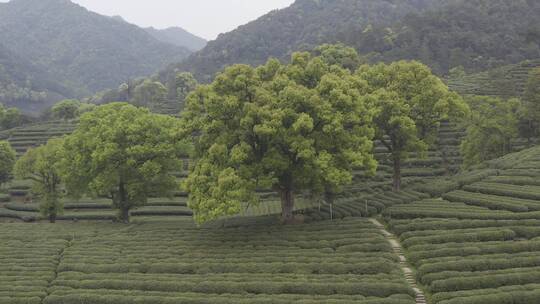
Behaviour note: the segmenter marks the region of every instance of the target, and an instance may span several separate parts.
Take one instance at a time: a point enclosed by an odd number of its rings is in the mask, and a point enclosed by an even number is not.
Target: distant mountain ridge
[[[290,7],[269,13],[231,32],[221,35],[214,41],[209,42],[205,48],[161,72],[162,76],[179,70],[193,72],[200,81],[208,81],[227,65],[238,63],[260,65],[270,57],[286,60],[293,51],[310,50],[319,44],[341,42],[355,47],[368,62],[391,61],[403,59],[416,59],[428,64],[437,74],[446,75],[452,67],[463,66],[470,72],[477,72],[503,65],[540,57],[540,1],[532,0],[297,0]]]
[[[155,38],[161,41],[182,47],[184,47],[192,51],[197,51],[205,47],[207,43],[206,40],[191,33],[182,28],[178,27],[171,27],[164,29],[156,29],[152,27],[144,29]]]
[[[115,87],[131,78],[149,75],[173,62],[182,60],[191,53],[189,49],[160,41],[141,28],[123,21],[94,13],[68,0],[13,0],[7,3],[0,3],[0,45],[6,51],[0,52],[0,102],[12,104],[24,109],[29,102],[37,102],[26,98],[18,98],[20,94],[2,92],[2,88],[8,86],[8,77],[12,83],[10,89],[14,91],[13,87],[46,93],[53,96],[72,97],[83,97],[104,89]],[[38,101],[44,103],[37,108],[47,107],[52,101],[49,97]]]
[[[171,71],[175,69],[184,70],[194,73],[200,80],[207,81],[218,71],[230,64],[243,63],[256,65],[264,62],[270,57],[285,59],[294,51],[311,49],[320,44],[328,42],[334,42],[337,34],[348,30],[352,27],[364,29],[371,24],[390,24],[402,18],[407,14],[413,11],[421,11],[428,9],[444,0],[297,0],[290,7],[273,11],[259,18],[228,33],[222,34],[214,41],[210,41],[204,49],[192,55],[182,63],[170,67]]]

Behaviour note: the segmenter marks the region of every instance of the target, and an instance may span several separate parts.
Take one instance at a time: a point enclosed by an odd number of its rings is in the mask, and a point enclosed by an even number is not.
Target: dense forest
[[[383,61],[388,62],[401,59],[416,59],[428,64],[437,74],[447,74],[452,67],[462,66],[470,71],[479,71],[505,64],[515,63],[528,59],[537,58],[540,54],[539,44],[540,38],[540,2],[528,0],[512,1],[498,0],[494,1],[478,0],[467,1],[427,0],[386,1],[372,0],[348,0],[330,1],[298,0],[289,8],[270,13],[229,33],[222,35],[203,49],[169,70],[177,68],[194,73],[199,80],[207,81],[226,65],[234,63],[261,64],[269,57],[287,59],[292,51],[310,49],[324,42],[341,42],[354,46],[365,59],[370,62]]]
[[[143,29],[124,21],[99,15],[67,0],[14,0],[7,3],[0,3],[0,89],[1,102],[19,107],[29,111],[39,110],[64,97],[83,97],[118,85],[133,77],[149,75],[169,63],[181,60],[191,52],[187,48],[159,41]]]

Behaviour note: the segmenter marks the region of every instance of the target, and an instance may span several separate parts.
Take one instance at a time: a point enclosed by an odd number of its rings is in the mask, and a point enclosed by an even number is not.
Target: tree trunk
[[[285,189],[280,190],[281,203],[282,211],[282,222],[285,224],[289,224],[293,222],[294,220],[294,216],[293,212],[294,208],[294,195],[293,191],[289,188]]]
[[[401,159],[399,155],[394,155],[393,158],[393,168],[394,172],[393,177],[393,191],[398,193],[401,189]]]
[[[129,208],[123,207],[122,207],[120,211],[120,219],[123,223],[128,224],[130,222],[129,213]]]
[[[120,220],[124,223],[128,224],[130,220],[129,217],[129,211],[130,209],[129,204],[127,201],[127,195],[124,184],[122,181],[119,185],[119,198],[120,216]]]
[[[56,221],[56,215],[55,213],[51,213],[49,216],[49,220],[51,224],[52,223],[54,224]]]

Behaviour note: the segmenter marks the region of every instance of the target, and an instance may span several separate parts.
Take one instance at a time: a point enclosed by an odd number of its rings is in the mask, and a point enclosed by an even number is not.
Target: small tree
[[[0,141],[0,188],[7,182],[11,179],[14,166],[16,159],[16,153],[11,146],[7,141]]]
[[[133,95],[131,101],[135,106],[146,107],[154,111],[160,110],[167,100],[167,89],[164,85],[157,81],[153,81],[152,79],[147,79],[135,87]]]
[[[0,129],[9,129],[14,128],[21,125],[23,121],[23,118],[21,113],[19,109],[15,108],[5,108],[1,103],[0,105]]]
[[[528,80],[526,84],[523,99],[526,115],[521,116],[526,120],[526,129],[522,129],[522,134],[527,136],[528,138],[532,137],[537,136],[540,131],[540,66],[530,71]]]
[[[43,215],[48,217],[51,223],[55,223],[57,216],[63,213],[63,205],[60,200],[62,195],[61,186],[61,180],[59,172],[59,164],[62,159],[62,151],[63,139],[50,139],[46,145],[33,149],[28,150],[17,162],[15,166],[15,172],[17,177],[21,179],[31,179],[33,182],[33,194],[41,200],[40,211]]]
[[[469,111],[468,106],[458,94],[449,91],[448,87],[437,77],[433,75],[428,67],[418,62],[401,61],[390,64],[380,64],[373,66],[361,66],[356,73],[360,80],[366,82],[368,87],[367,92],[374,96],[369,97],[378,108],[377,115],[375,119],[377,130],[377,137],[390,151],[394,169],[393,184],[394,191],[399,191],[401,187],[401,164],[410,152],[417,152],[421,154],[435,141],[441,121],[447,119],[458,119],[464,117]]]
[[[511,139],[517,137],[518,133],[518,112],[521,102],[517,99],[512,99],[507,101],[499,98],[487,97],[474,97],[469,100],[472,110],[471,114],[467,120],[468,124],[467,135],[462,144],[461,148],[464,159],[464,166],[469,167],[484,161],[500,157],[511,152]]]
[[[119,219],[124,222],[129,222],[129,211],[134,207],[144,205],[148,197],[155,195],[164,196],[171,195],[178,187],[175,177],[171,175],[171,171],[181,166],[180,156],[186,153],[188,145],[179,135],[178,120],[168,116],[150,113],[148,109],[135,107],[126,103],[112,103],[97,107],[92,111],[81,116],[79,125],[75,132],[66,138],[64,146],[65,151],[62,166],[62,172],[68,192],[72,196],[79,197],[84,194],[108,196],[113,202],[113,206],[119,210]]]
[[[183,72],[177,74],[175,77],[175,82],[176,98],[178,102],[182,105],[181,108],[182,110],[186,98],[188,94],[195,90],[198,85],[197,81],[191,73]]]
[[[188,97],[187,106],[182,117],[187,131],[194,137],[195,147],[194,164],[185,185],[190,195],[189,206],[194,210],[196,219],[199,223],[215,219],[224,215],[233,215],[239,213],[242,203],[256,203],[258,199],[255,189],[260,188],[271,188],[279,193],[282,207],[282,221],[286,223],[293,221],[295,195],[303,191],[322,194],[331,199],[333,193],[341,191],[342,187],[352,181],[352,168],[361,168],[373,173],[376,166],[372,153],[372,142],[373,130],[370,126],[373,114],[361,97],[365,86],[347,70],[337,65],[328,64],[322,57],[313,57],[308,53],[294,53],[290,65],[282,65],[278,60],[271,60],[265,65],[255,69],[245,65],[237,65],[227,68],[211,85],[201,86]]]
[[[68,120],[77,118],[79,115],[79,110],[81,103],[77,100],[71,99],[67,99],[69,100],[64,100],[57,103],[53,106],[51,111],[53,118],[57,119]]]

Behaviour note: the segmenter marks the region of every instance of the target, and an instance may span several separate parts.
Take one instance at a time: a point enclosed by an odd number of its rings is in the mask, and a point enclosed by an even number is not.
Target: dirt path
[[[370,220],[383,234],[391,245],[393,250],[398,256],[400,261],[399,263],[402,270],[407,281],[416,294],[416,304],[426,304],[427,302],[424,293],[419,289],[416,281],[414,277],[412,269],[403,253],[403,249],[397,237],[385,229],[384,225],[374,218],[370,218]]]

